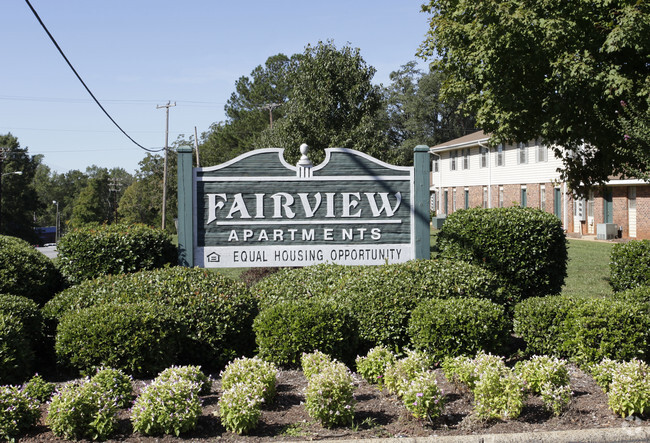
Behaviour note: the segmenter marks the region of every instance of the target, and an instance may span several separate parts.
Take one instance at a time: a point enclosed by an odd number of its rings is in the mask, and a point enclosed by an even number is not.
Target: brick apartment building
[[[538,208],[558,215],[566,232],[581,236],[595,236],[608,231],[610,239],[612,230],[624,238],[639,239],[650,239],[650,184],[639,180],[610,180],[604,188],[595,188],[590,194],[588,199],[573,199],[565,183],[561,182],[557,169],[563,166],[561,160],[556,158],[550,148],[534,141],[488,148],[489,135],[480,131],[430,148],[432,161],[431,170],[431,207],[440,217],[460,209],[479,207],[489,208],[519,206]]]

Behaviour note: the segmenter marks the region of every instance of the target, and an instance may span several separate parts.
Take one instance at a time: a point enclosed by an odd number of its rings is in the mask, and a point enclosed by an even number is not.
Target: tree
[[[39,207],[39,203],[33,184],[33,179],[42,156],[29,156],[27,148],[22,149],[19,144],[18,139],[10,134],[0,135],[0,174],[4,176],[0,178],[1,182],[0,233],[21,238],[33,244],[37,242],[37,237],[34,231],[34,216]]]
[[[235,90],[224,108],[227,118],[226,122],[214,123],[207,132],[202,134],[202,140],[200,148],[202,165],[209,165],[220,164],[254,148],[255,143],[261,132],[271,125],[271,120],[276,121],[284,116],[283,105],[286,101],[291,87],[289,80],[289,74],[295,67],[302,55],[294,55],[289,58],[283,54],[278,54],[268,58],[265,63],[254,68],[249,77],[243,76],[238,79],[235,85]]]
[[[114,223],[118,217],[117,203],[132,180],[132,176],[122,168],[115,168],[109,169],[93,165],[86,169],[87,183],[75,198],[69,224],[74,227],[80,226],[89,223]]]
[[[122,220],[131,223],[142,223],[156,227],[161,227],[162,215],[163,156],[159,155],[147,154],[139,164],[139,168],[133,181],[125,190],[119,202],[119,213]],[[168,158],[166,229],[171,232],[175,231],[174,219],[177,215],[177,157],[173,152]],[[190,143],[181,137],[173,143],[173,147],[183,143]]]
[[[413,159],[413,148],[418,145],[424,144],[431,146],[465,135],[475,130],[473,117],[467,117],[457,112],[462,102],[456,101],[443,101],[440,96],[440,90],[445,79],[443,73],[431,69],[428,73],[423,73],[416,68],[416,63],[411,61],[390,74],[391,84],[385,89],[388,103],[389,135],[392,148],[390,152],[390,163],[405,165],[412,165]]]
[[[307,46],[295,69],[290,74],[291,88],[288,101],[284,106],[285,116],[270,128],[263,132],[258,143],[258,147],[279,147],[285,149],[284,158],[294,165],[300,157],[299,146],[303,143],[310,145],[310,158],[316,165],[324,159],[324,148],[339,147],[356,149],[382,159],[387,152],[388,142],[386,135],[387,123],[385,116],[385,105],[380,87],[370,83],[376,70],[367,65],[361,56],[359,50],[346,46],[338,50],[331,41],[313,46]]]
[[[442,93],[448,97],[460,97],[466,100],[465,109],[475,113],[478,125],[491,134],[493,143],[540,138],[545,142],[563,147],[554,151],[564,159],[563,177],[576,192],[583,193],[592,183],[602,183],[615,174],[647,176],[650,139],[637,137],[647,132],[650,116],[650,3],[636,0],[584,1],[539,0],[532,2],[521,0],[491,0],[470,2],[459,0],[432,0],[422,8],[432,14],[429,34],[419,50],[422,57],[438,57],[433,65],[449,76]],[[624,115],[626,108],[634,111],[635,119]]]

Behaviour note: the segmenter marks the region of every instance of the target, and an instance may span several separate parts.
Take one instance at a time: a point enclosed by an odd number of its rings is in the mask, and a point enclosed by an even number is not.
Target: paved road
[[[56,257],[58,256],[58,252],[56,248],[56,246],[47,246],[45,247],[37,247],[36,249],[41,252],[49,258],[51,259]]]

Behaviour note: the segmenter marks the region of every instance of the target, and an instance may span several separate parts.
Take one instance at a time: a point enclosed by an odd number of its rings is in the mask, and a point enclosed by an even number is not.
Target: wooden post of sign
[[[419,145],[414,148],[414,199],[415,259],[430,259],[430,230],[429,191],[430,182],[429,171],[429,147],[425,145]]]
[[[193,232],[193,187],[192,164],[192,157],[193,151],[191,147],[183,146],[178,147],[178,163],[177,167],[178,183],[178,262],[180,266],[190,267],[194,267]]]

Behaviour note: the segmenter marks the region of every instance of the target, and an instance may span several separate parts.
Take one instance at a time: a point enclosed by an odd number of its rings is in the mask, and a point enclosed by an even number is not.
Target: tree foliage
[[[0,135],[0,164],[1,184],[0,233],[21,238],[33,244],[37,241],[33,228],[34,224],[34,215],[39,207],[36,191],[32,182],[41,160],[41,156],[29,156],[27,148],[21,148],[17,138],[10,134]]]
[[[493,143],[540,138],[547,143],[565,147],[556,151],[564,160],[563,177],[575,191],[581,191],[588,185],[605,181],[611,174],[644,175],[649,166],[650,141],[647,137],[650,117],[650,3],[636,0],[582,0],[575,2],[556,0],[508,0],[469,1],[465,0],[431,0],[422,9],[432,14],[429,35],[420,48],[420,55],[430,58],[438,56],[433,65],[449,76],[442,93],[448,97],[460,97],[466,100],[465,109],[475,113],[478,125],[491,134]],[[627,115],[626,109],[633,110],[633,115]]]
[[[300,157],[299,146],[303,143],[310,145],[310,157],[316,165],[324,159],[324,149],[332,147],[353,148],[381,159],[385,157],[387,149],[385,107],[380,87],[371,83],[376,69],[367,65],[358,50],[347,45],[338,50],[332,42],[321,42],[314,46],[308,45],[296,69],[290,73],[291,88],[288,101],[284,107],[285,116],[272,128],[264,132],[260,138],[260,147],[279,147],[285,149],[285,159],[290,163],[296,163]]]
[[[390,162],[395,164],[413,165],[413,147],[423,144],[431,146],[462,136],[475,131],[474,121],[472,117],[462,115],[457,111],[461,103],[457,100],[451,101],[443,101],[440,96],[440,92],[445,79],[444,75],[439,71],[431,70],[426,74],[416,68],[416,61],[411,61],[390,74],[391,84],[385,89],[388,103],[389,133],[391,149],[390,154]]]

